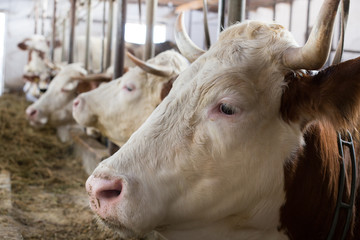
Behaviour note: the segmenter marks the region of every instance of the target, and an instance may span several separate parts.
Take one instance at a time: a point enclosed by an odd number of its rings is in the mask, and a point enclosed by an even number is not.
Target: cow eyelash
[[[219,106],[219,108],[220,112],[226,115],[234,115],[235,113],[235,109],[227,104],[225,103],[221,103]]]
[[[124,87],[126,90],[130,92],[134,90],[135,88],[134,87],[130,87],[126,85]]]

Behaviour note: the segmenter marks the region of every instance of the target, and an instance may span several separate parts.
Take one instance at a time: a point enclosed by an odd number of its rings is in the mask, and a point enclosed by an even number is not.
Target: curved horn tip
[[[178,16],[176,21],[174,34],[176,43],[182,55],[188,59],[191,62],[195,61],[198,57],[205,53],[205,51],[197,46],[193,42],[190,38],[186,31],[184,20],[184,15],[182,11]]]
[[[155,75],[165,77],[169,77],[172,73],[173,71],[170,69],[164,68],[160,66],[156,66],[152,64],[146,62],[138,58],[129,52],[125,52],[132,62],[146,72]]]

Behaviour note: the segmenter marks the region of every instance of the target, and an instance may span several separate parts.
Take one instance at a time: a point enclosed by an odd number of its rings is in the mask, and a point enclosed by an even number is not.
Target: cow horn
[[[206,52],[200,48],[193,43],[189,36],[186,32],[185,28],[183,12],[181,12],[177,18],[176,22],[175,31],[175,39],[178,47],[182,55],[184,56],[191,62],[195,61],[201,55]]]
[[[152,64],[146,62],[138,58],[131,54],[132,53],[127,52],[127,56],[139,67],[146,72],[152,74],[159,76],[166,77],[170,76],[172,72],[170,69],[159,66],[156,66]]]
[[[340,0],[325,0],[322,6],[316,22],[312,29],[312,30],[306,43],[303,47],[297,48],[290,48],[285,51],[283,57],[283,61],[284,65],[294,70],[299,69],[306,69],[308,70],[319,69],[323,66],[327,59],[330,51],[330,46],[332,38],[333,27],[335,18],[337,12],[338,6]]]

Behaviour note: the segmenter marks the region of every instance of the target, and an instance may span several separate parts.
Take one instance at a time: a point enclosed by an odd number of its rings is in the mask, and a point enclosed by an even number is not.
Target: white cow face
[[[155,228],[173,240],[171,232],[177,229],[212,226],[221,219],[241,222],[241,219],[230,215],[235,212],[246,216],[253,221],[269,228],[277,224],[277,215],[272,213],[280,208],[284,195],[283,190],[271,186],[282,184],[283,174],[273,174],[271,169],[281,169],[283,163],[281,159],[292,151],[294,144],[299,142],[301,137],[300,132],[283,122],[279,116],[280,99],[282,92],[283,71],[280,63],[273,59],[273,54],[267,48],[268,42],[257,42],[256,45],[269,51],[259,52],[247,46],[255,43],[251,40],[246,41],[248,37],[283,34],[288,33],[277,26],[263,26],[256,22],[228,29],[223,38],[178,77],[170,94],[155,110],[149,118],[119,151],[99,165],[87,182],[87,187],[91,197],[91,207],[105,223],[113,227],[126,235],[140,235]],[[235,32],[243,32],[241,41],[232,40]],[[274,205],[268,211],[264,211],[267,201]],[[281,150],[274,147],[282,145]],[[248,58],[258,54],[257,58]],[[271,44],[285,44],[275,42]]]
[[[162,95],[167,89],[177,75],[188,66],[187,60],[178,53],[172,51],[168,51],[160,54],[149,62],[158,66],[171,68],[171,73],[167,76],[159,76],[152,74],[146,72],[139,67],[131,68],[123,77],[108,83],[102,85],[97,89],[80,95],[74,100],[73,111],[73,116],[78,123],[84,126],[96,127],[101,133],[120,146],[121,146],[128,140],[131,135],[146,119],[162,100]]]
[[[290,33],[278,24],[250,21],[235,25],[222,32],[217,42],[178,77],[170,93],[121,149],[97,167],[86,183],[92,209],[105,224],[120,232],[123,237],[137,237],[155,229],[169,239],[288,239],[278,228],[280,221],[280,208],[285,201],[284,184],[284,167],[286,160],[303,144],[301,128],[315,117],[316,107],[312,106],[306,109],[301,103],[315,103],[319,98],[300,102],[290,101],[287,111],[294,110],[296,114],[292,121],[285,121],[282,114],[285,94],[299,89],[285,79],[291,73],[301,74],[298,69],[317,69],[326,61],[331,41],[331,31],[339,1],[326,0],[322,8],[318,20],[305,46],[299,48]],[[188,51],[193,60],[200,55],[193,45],[178,44],[180,50],[192,49],[196,51]],[[180,44],[190,38],[186,35],[177,34]],[[313,88],[320,84],[315,77]],[[305,91],[301,91],[300,96],[307,98]],[[325,99],[324,106],[332,105]],[[184,28],[177,26],[177,30]]]
[[[71,64],[63,68],[52,81],[49,85],[48,90],[35,102],[26,109],[27,117],[31,125],[39,127],[48,124],[54,126],[65,125],[74,121],[72,118],[71,108],[73,99],[76,97],[76,92],[77,82],[72,80],[72,77],[74,77],[86,75],[86,71],[77,63]]]

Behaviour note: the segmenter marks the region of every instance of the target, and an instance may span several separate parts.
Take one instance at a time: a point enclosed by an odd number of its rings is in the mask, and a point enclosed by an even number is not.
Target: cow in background
[[[28,51],[29,53],[28,63],[25,65],[23,77],[25,84],[23,89],[26,94],[28,100],[34,101],[46,90],[48,85],[51,80],[56,74],[59,69],[54,65],[51,62],[49,58],[49,44],[45,37],[41,35],[34,35],[31,37],[25,39],[17,45],[22,51]]]
[[[94,90],[81,94],[74,100],[73,109],[73,115],[76,121],[81,125],[87,127],[94,127],[120,147],[128,140],[131,135],[146,119],[167,95],[171,88],[174,80],[178,75],[182,71],[188,66],[188,61],[181,55],[173,50],[168,50],[145,62],[131,55],[128,56],[136,63],[137,67],[132,68],[120,78],[105,84]]]
[[[100,163],[86,182],[91,207],[101,222],[118,232],[123,238],[140,237],[154,229],[170,240],[189,239],[193,240],[208,239],[265,239],[269,240],[290,239],[326,239],[330,231],[339,189],[340,159],[337,147],[336,131],[347,129],[354,134],[357,157],[360,144],[358,131],[360,103],[360,57],[317,72],[326,61],[329,53],[334,20],[340,0],[325,0],[309,38],[304,47],[299,47],[290,33],[280,24],[255,21],[248,21],[231,26],[220,34],[219,39],[206,53],[182,41],[190,38],[177,26],[178,48],[194,62],[180,74],[168,96],[162,101],[145,122],[114,155]],[[360,239],[359,218],[359,195],[353,205],[346,240]],[[346,217],[342,209],[333,239],[341,239]],[[351,181],[349,154],[343,159],[347,175],[346,183]],[[347,202],[350,197],[350,185],[346,184],[345,190],[341,199]],[[359,180],[355,180],[355,193],[359,193]]]

